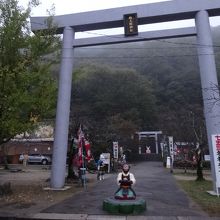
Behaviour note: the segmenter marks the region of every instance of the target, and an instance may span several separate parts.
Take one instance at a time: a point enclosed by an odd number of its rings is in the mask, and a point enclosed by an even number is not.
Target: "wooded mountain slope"
[[[164,134],[175,136],[175,140],[184,141],[196,141],[195,132],[205,142],[205,130],[203,114],[202,99],[197,50],[197,43],[195,37],[188,37],[190,38],[169,39],[144,42],[120,44],[75,49],[74,60],[76,73],[73,78],[76,78],[80,69],[87,67],[94,66],[105,68],[106,65],[111,69],[123,69],[132,70],[143,76],[151,85],[152,94],[155,98],[154,107],[153,119],[148,123],[143,124],[137,129],[162,130]],[[220,74],[220,27],[212,29],[213,35],[213,41],[216,58],[216,62],[218,75]],[[72,107],[74,109],[74,97]],[[78,117],[72,114],[73,118]],[[92,83],[95,85],[98,81]]]

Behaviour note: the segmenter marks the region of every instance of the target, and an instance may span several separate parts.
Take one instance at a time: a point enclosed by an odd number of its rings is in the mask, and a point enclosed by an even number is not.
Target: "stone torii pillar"
[[[211,163],[214,191],[216,188],[216,172],[213,158],[216,153],[214,148],[212,145],[211,135],[220,133],[220,112],[219,105],[215,103],[216,100],[220,100],[219,95],[218,85],[217,75],[216,68],[214,52],[210,25],[209,20],[209,16],[207,11],[204,10],[197,12],[195,19],[197,34],[197,46],[199,62],[201,82],[203,96],[204,110],[204,114],[206,122],[206,127],[208,140],[209,150],[211,157]]]
[[[56,115],[55,136],[53,148],[53,156],[51,178],[51,188],[64,188],[66,169],[66,159],[68,144],[69,117],[70,111],[71,90],[72,84],[73,59],[73,47],[72,47],[75,34],[73,28],[69,27],[65,27],[63,33],[63,41],[62,50],[61,65],[59,77],[59,85],[57,107]]]

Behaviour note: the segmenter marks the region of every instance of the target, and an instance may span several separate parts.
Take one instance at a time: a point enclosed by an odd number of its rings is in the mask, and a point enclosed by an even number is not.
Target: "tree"
[[[55,36],[55,28],[52,23],[52,17],[48,21],[49,28],[48,31],[39,32],[32,35],[30,32],[30,28],[28,21],[32,8],[39,4],[37,0],[32,0],[26,10],[19,6],[17,0],[0,0],[0,86],[0,145],[2,145],[16,135],[34,129],[38,121],[42,121],[45,118],[51,117],[54,115],[57,85],[56,79],[52,77],[51,70],[51,66],[55,61],[54,56],[48,56],[51,54],[59,47],[59,37]]]
[[[140,130],[153,128],[155,119],[155,98],[152,91],[151,83],[144,77],[132,70],[124,69],[115,69],[104,66],[90,66],[92,65],[81,68],[75,72],[72,96],[71,124],[79,122],[87,128],[90,140],[96,148],[97,152],[102,151],[103,149],[111,152],[112,141],[117,140],[121,142],[131,139],[131,135]]]
[[[195,180],[200,181],[201,181],[205,180],[203,174],[203,151],[202,147],[200,143],[198,143],[195,150],[195,155],[197,166],[197,179]]]

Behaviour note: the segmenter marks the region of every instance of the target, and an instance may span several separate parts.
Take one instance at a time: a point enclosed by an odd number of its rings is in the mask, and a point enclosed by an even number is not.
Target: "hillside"
[[[180,140],[190,139],[192,140],[194,135],[192,131],[192,123],[203,133],[205,133],[203,114],[201,89],[197,51],[196,37],[187,37],[189,38],[168,39],[143,42],[119,44],[104,46],[100,46],[80,48],[75,49],[74,65],[75,71],[83,66],[88,66],[95,63],[98,66],[108,66],[114,68],[123,68],[134,69],[140,74],[146,77],[152,84],[157,101],[157,119],[154,124],[154,129],[159,129],[163,130],[165,134],[171,134]],[[213,28],[213,43],[216,56],[216,60],[218,75],[220,74],[220,32],[219,28]]]

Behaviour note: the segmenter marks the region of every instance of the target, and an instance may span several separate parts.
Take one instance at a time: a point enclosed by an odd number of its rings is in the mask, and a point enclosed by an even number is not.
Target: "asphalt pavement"
[[[172,175],[169,170],[163,167],[161,162],[142,162],[137,164],[131,165],[131,172],[134,174],[137,182],[133,188],[138,196],[136,197],[141,197],[145,199],[147,204],[147,210],[139,215],[137,216],[132,215],[126,216],[121,215],[115,216],[103,211],[102,206],[103,201],[105,198],[112,197],[117,189],[116,179],[117,175],[116,173],[105,175],[105,179],[101,181],[97,181],[95,187],[90,188],[74,195],[70,198],[43,210],[39,213],[32,216],[36,219],[83,219],[88,220],[103,219],[128,220],[132,219],[139,220],[205,220],[213,219],[220,220],[220,217],[209,218],[207,213],[203,212],[195,203],[188,198],[184,191],[179,188],[174,177]]]

